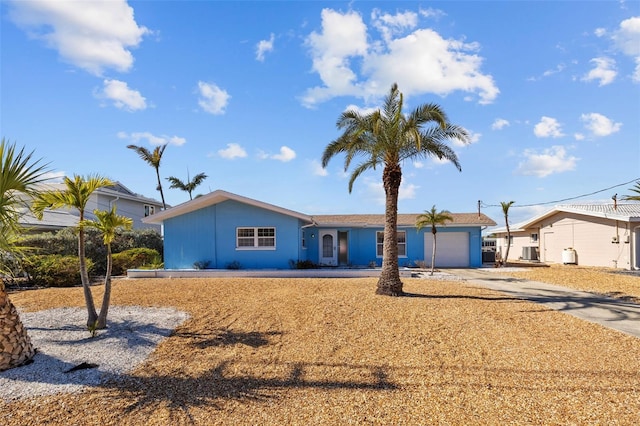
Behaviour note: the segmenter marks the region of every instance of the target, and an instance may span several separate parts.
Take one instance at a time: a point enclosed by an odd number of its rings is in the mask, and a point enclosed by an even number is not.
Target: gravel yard
[[[403,279],[409,297],[393,298],[374,295],[376,278],[318,279],[195,278],[191,279],[123,279],[114,281],[112,306],[172,308],[189,316],[143,363],[111,380],[78,393],[64,393],[0,402],[0,425],[56,424],[67,425],[296,424],[461,424],[637,424],[640,419],[640,340],[576,318],[456,280]],[[591,269],[562,267],[499,272],[618,296],[640,298],[640,277]],[[9,297],[24,313],[63,307],[83,307],[82,290],[73,288],[15,292]],[[93,293],[99,301],[101,286],[96,286]],[[564,275],[569,282],[557,282]]]

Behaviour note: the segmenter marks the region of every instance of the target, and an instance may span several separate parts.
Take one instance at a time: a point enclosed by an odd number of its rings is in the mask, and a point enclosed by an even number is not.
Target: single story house
[[[84,211],[87,219],[94,219],[93,210],[109,210],[115,204],[117,214],[131,218],[133,222],[133,229],[151,228],[161,233],[161,225],[142,222],[142,219],[162,210],[162,203],[154,199],[145,197],[132,191],[121,183],[116,181],[113,186],[99,188],[92,193]],[[56,231],[65,228],[78,226],[79,214],[76,209],[59,209],[53,210],[45,209],[42,220],[37,219],[25,208],[21,214],[20,224],[26,228],[34,232]],[[45,183],[39,189],[44,191],[59,190],[65,190],[67,186],[63,183]]]
[[[163,224],[165,269],[187,269],[202,268],[285,269],[298,262],[304,261],[323,266],[380,266],[382,261],[382,248],[384,224],[384,215],[308,215],[224,191],[218,190],[145,218],[144,223]],[[487,215],[475,213],[454,213],[452,222],[438,227],[436,267],[478,267],[482,265],[481,234],[483,227],[496,225]],[[420,262],[431,263],[432,235],[430,226],[417,232],[415,224],[419,214],[398,214],[399,265],[414,266]]]
[[[577,264],[587,266],[597,266],[627,269],[640,269],[640,203],[616,203],[614,204],[593,204],[559,205],[542,214],[510,227],[511,237],[508,260],[530,260],[551,263]],[[506,226],[492,231],[496,238],[498,253],[505,254],[507,241]]]

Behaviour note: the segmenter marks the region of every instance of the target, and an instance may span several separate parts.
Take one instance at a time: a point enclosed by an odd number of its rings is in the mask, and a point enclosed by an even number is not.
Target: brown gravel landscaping
[[[640,339],[465,282],[404,278],[406,297],[394,298],[374,295],[376,278],[318,279],[195,278],[191,279],[121,279],[114,282],[112,305],[174,307],[192,316],[160,344],[148,360],[119,381],[76,394],[61,394],[0,404],[0,425],[58,424],[63,425],[180,425],[184,424],[317,425],[351,424],[404,425],[609,424],[632,425],[640,421]],[[640,297],[640,278],[598,270],[566,269],[570,284],[584,290]],[[80,288],[21,291],[9,296],[22,311],[36,311],[56,307],[84,305]],[[514,275],[555,284],[566,268],[536,268]],[[95,298],[100,297],[101,286],[95,286]]]

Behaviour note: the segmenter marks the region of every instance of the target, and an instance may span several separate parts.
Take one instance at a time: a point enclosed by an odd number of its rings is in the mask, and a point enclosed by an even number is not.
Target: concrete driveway
[[[506,276],[492,268],[482,268],[478,269],[449,269],[441,271],[460,277],[471,283],[504,293],[520,299],[539,303],[551,309],[557,310],[604,326],[640,338],[640,304],[618,299],[606,297],[592,293],[576,290],[570,288],[534,281],[525,280]]]

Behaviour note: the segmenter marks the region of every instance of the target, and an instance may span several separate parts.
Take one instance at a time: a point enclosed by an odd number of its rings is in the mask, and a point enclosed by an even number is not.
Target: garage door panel
[[[435,267],[469,267],[469,232],[438,232],[436,235],[436,252]],[[433,234],[429,233],[425,233],[425,263],[430,266],[433,246]]]

